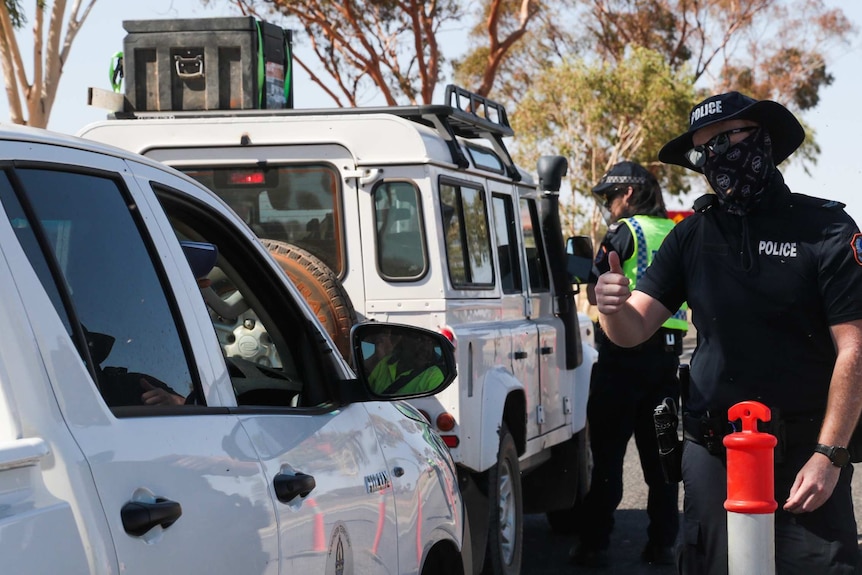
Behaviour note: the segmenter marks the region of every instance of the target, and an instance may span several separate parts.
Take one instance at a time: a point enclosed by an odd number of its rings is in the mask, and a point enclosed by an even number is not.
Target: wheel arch
[[[462,555],[454,542],[448,539],[441,539],[434,543],[426,554],[420,571],[421,575],[435,575],[444,573],[448,575],[465,575],[464,566],[462,560]]]
[[[514,440],[519,457],[526,452],[526,398],[523,389],[511,391],[507,396],[503,413],[503,418]]]
[[[499,434],[501,425],[505,422],[513,437],[519,456],[526,451],[526,397],[523,384],[510,373],[502,368],[488,371],[483,381],[478,430],[480,434],[478,461],[472,462],[464,461],[463,463],[474,471],[483,472],[496,464],[500,438]]]

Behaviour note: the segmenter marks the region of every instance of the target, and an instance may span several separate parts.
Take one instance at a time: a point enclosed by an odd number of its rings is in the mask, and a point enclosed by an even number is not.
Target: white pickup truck
[[[394,321],[444,333],[456,345],[458,383],[433,397],[413,401],[440,433],[462,471],[459,475],[473,528],[475,569],[498,574],[519,572],[521,563],[523,513],[549,513],[556,528],[570,528],[573,509],[588,485],[589,452],[586,439],[586,406],[595,349],[581,341],[581,329],[591,329],[589,319],[576,313],[557,201],[566,163],[562,157],[545,157],[538,167],[538,181],[513,163],[503,139],[513,135],[504,109],[496,103],[450,85],[445,105],[307,110],[231,110],[119,113],[82,129],[78,135],[125,148],[174,167],[211,188],[247,222],[304,293],[337,343],[347,347],[350,327],[357,322]]]
[[[2,128],[0,138],[0,322],[7,327],[0,335],[0,569],[7,574],[276,574],[471,573],[471,544],[454,464],[444,444],[418,411],[399,399],[434,395],[455,378],[453,346],[442,335],[410,326],[367,324],[354,328],[350,344],[360,371],[355,375],[300,294],[252,233],[226,204],[195,181],[163,165],[108,146],[34,130]],[[375,393],[371,369],[376,340],[383,334],[412,341],[412,352],[435,379],[426,391]]]

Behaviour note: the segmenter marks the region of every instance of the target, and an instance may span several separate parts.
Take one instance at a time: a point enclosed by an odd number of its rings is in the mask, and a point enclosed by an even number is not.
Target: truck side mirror
[[[593,247],[592,242],[589,236],[574,236],[567,239],[566,246],[567,268],[568,273],[573,284],[582,284],[587,283],[593,264]]]

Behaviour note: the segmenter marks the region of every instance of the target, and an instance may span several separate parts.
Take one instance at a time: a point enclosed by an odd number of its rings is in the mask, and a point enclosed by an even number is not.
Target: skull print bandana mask
[[[703,167],[703,173],[718,197],[720,205],[729,213],[739,215],[746,215],[759,203],[776,169],[772,155],[772,143],[768,132],[760,127],[747,138],[731,146],[726,153],[709,157]]]

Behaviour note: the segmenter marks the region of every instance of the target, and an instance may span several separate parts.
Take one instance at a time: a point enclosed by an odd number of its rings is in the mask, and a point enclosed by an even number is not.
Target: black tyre
[[[275,258],[285,272],[297,287],[335,343],[342,355],[349,360],[351,352],[349,338],[350,330],[357,322],[356,314],[349,296],[334,272],[318,258],[307,251],[294,245],[272,239],[261,239],[262,243]]]
[[[523,508],[520,470],[518,456],[514,440],[504,422],[499,431],[500,441],[496,464],[489,470],[487,478],[487,487],[490,511],[488,540],[485,561],[482,573],[486,575],[516,575],[521,572],[523,533]]]
[[[547,512],[546,517],[553,532],[566,535],[572,534],[576,532],[578,525],[580,509],[580,505],[589,489],[592,471],[592,455],[590,450],[588,429],[586,428],[577,435],[579,453],[578,476],[578,487],[576,499],[574,504],[571,508]]]

